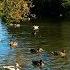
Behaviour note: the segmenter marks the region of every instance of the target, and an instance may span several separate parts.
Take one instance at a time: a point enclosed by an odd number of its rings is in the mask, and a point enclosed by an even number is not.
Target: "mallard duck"
[[[54,56],[58,56],[60,54],[56,51],[52,52],[52,53]]]
[[[30,52],[33,53],[39,53],[45,51],[41,48],[37,48],[39,49],[30,49]]]
[[[32,61],[32,64],[35,66],[44,66],[44,62],[41,60],[37,60],[39,61]]]
[[[51,53],[55,56],[59,56],[58,55],[62,57],[65,57],[66,55],[66,51],[64,50],[60,50],[62,51],[55,51]]]
[[[36,49],[30,49],[30,52],[34,54],[38,52],[37,51]]]
[[[60,52],[59,50],[59,53],[61,57],[65,57],[66,55],[66,51],[65,50],[61,50]]]
[[[11,41],[10,44],[10,46],[15,48],[16,46],[17,48],[18,43],[15,41]]]

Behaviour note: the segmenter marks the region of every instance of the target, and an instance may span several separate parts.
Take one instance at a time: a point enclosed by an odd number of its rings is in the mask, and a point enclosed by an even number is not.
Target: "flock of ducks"
[[[55,51],[50,53],[53,54],[55,56],[61,55],[59,56],[64,57],[66,56],[66,51],[64,50],[60,50],[62,51]],[[37,61],[32,61],[32,63],[34,66],[38,66],[39,67],[44,66],[44,64],[43,60],[37,60],[39,61],[35,60]],[[30,51],[33,55],[34,54],[40,53],[44,51],[42,48],[37,48],[39,49],[30,49]],[[16,48],[18,45],[19,44],[15,41],[10,41],[9,45],[14,48]],[[34,34],[35,36],[38,30],[39,30],[39,26],[35,26],[35,24],[33,27]],[[15,67],[13,66],[3,66],[3,67],[8,69],[11,70],[15,70]],[[16,27],[20,27],[20,24],[10,24],[10,26],[14,26],[16,29]],[[17,62],[16,64],[16,70],[20,70],[18,69],[21,68]]]
[[[60,56],[61,58],[65,58],[66,56],[66,50],[62,49],[63,50],[51,52],[52,55],[56,56]],[[33,65],[36,66],[40,67],[44,66],[44,61],[43,60],[40,60],[36,61],[32,61]],[[37,48],[39,49],[32,49],[29,51],[33,54],[35,54],[40,53],[44,51],[42,48]]]
[[[64,57],[66,56],[66,51],[64,50],[60,50],[62,51],[55,51],[50,53],[53,54],[55,56],[61,55],[59,56]],[[30,49],[30,51],[33,55],[34,54],[40,53],[44,51],[42,48],[37,48],[39,49]],[[33,65],[36,66],[44,66],[44,62],[41,60],[37,60],[39,61],[32,61]],[[11,41],[10,44],[10,46],[15,48],[16,46],[17,48],[18,43],[15,41]],[[39,26],[35,26],[35,24],[33,27],[34,34],[35,36],[38,30],[39,30]],[[15,25],[15,27],[19,27],[21,25],[16,24],[18,25]]]

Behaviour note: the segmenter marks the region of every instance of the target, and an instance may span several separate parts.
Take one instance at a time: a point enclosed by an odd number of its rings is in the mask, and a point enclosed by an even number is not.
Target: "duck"
[[[55,56],[59,56],[64,57],[66,56],[66,52],[63,48],[61,51],[55,51],[51,53]]]
[[[33,26],[33,30],[38,30],[39,28],[39,26],[35,25]]]
[[[37,34],[39,31],[39,26],[35,25],[33,27],[33,32],[32,33],[33,35],[37,35]]]
[[[66,50],[62,49],[63,50],[59,51],[60,56],[62,57],[66,57]]]
[[[20,67],[18,63],[16,63],[16,66],[10,65],[12,66],[3,66],[4,69],[10,70],[20,70],[21,67]],[[15,68],[16,68],[17,69],[15,69]]]
[[[32,61],[32,64],[35,66],[44,66],[44,62],[41,60],[37,60],[39,61]]]
[[[56,51],[52,52],[52,53],[54,56],[58,56],[60,54]]]
[[[10,44],[10,46],[14,48],[17,47],[18,43],[15,41],[11,41]]]
[[[40,53],[44,51],[42,48],[37,48],[39,49],[30,49],[30,52],[34,54],[36,53]]]
[[[30,49],[30,52],[34,54],[38,52],[37,51],[36,49]]]
[[[44,51],[43,48],[38,48],[37,51],[39,52],[43,52]]]

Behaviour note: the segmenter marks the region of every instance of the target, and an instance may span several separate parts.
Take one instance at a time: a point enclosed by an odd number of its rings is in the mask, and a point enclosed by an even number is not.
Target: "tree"
[[[4,15],[3,14],[3,1],[0,1],[0,16]]]
[[[8,23],[10,22],[11,23],[17,22],[16,23],[21,21],[22,19],[22,21],[28,18],[29,12],[30,8],[29,10],[28,4],[29,0],[4,0],[4,15],[5,19],[9,22]]]

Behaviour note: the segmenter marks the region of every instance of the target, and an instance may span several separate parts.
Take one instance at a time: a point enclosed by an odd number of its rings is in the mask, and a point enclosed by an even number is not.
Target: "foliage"
[[[65,16],[70,17],[70,0],[63,0],[62,6],[64,7],[64,12],[65,10],[64,14],[65,12]]]
[[[4,2],[0,1],[0,16],[4,15],[3,14],[3,3]]]
[[[38,16],[46,16],[51,15],[56,16],[60,16],[60,14],[64,15],[65,16],[70,16],[70,0],[30,0],[32,1],[26,0],[0,0],[0,14],[4,13],[3,14],[5,15],[3,15],[5,19],[6,19],[8,23],[12,23],[16,22],[17,23],[21,21],[28,20],[29,15],[31,19],[32,16],[34,17],[35,17],[35,16],[31,15],[35,13],[37,17]],[[33,6],[35,7],[32,7]]]
[[[29,0],[25,1],[27,0],[4,0],[4,15],[5,19],[9,22],[7,23],[11,22],[10,23],[16,22],[20,22],[20,21],[28,18],[29,10],[28,3],[27,5],[28,1]]]

